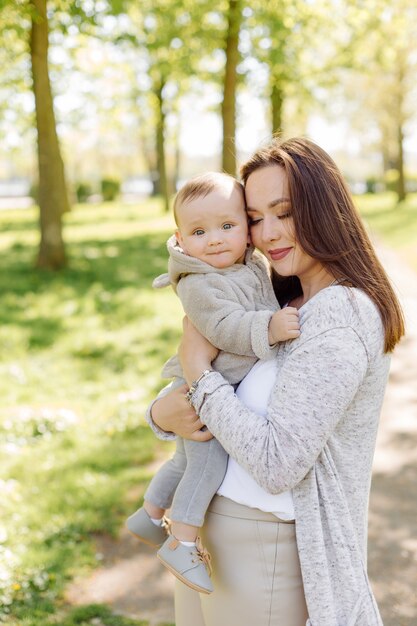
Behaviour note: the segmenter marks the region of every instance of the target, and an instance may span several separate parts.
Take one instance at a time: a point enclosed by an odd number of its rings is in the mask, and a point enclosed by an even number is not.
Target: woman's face
[[[310,274],[314,275],[322,267],[320,263],[305,253],[296,240],[287,177],[284,169],[276,164],[258,169],[251,174],[247,180],[245,190],[252,243],[266,256],[274,270],[281,276],[297,275],[301,278]]]

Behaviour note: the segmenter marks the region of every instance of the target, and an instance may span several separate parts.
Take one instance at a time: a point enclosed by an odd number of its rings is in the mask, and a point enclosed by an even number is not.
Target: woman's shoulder
[[[304,305],[300,308],[300,313],[306,317],[315,317],[320,316],[324,323],[331,323],[345,322],[349,324],[356,321],[360,321],[365,313],[370,317],[370,321],[375,322],[379,317],[379,313],[375,304],[368,295],[361,289],[339,285],[333,285],[320,291]]]
[[[353,331],[366,347],[368,352],[373,352],[380,349],[383,344],[384,330],[379,312],[375,304],[363,290],[356,288],[335,285],[322,290],[310,300],[300,309],[301,335],[305,340],[328,331],[339,329],[349,329]]]

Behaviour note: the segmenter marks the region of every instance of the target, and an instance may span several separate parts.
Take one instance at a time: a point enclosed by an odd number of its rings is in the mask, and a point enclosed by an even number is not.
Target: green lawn
[[[139,205],[78,206],[66,217],[65,234],[70,260],[69,269],[59,273],[38,272],[31,267],[38,241],[36,210],[0,211],[1,300],[0,358],[0,619],[12,626],[88,626],[133,626],[141,623],[116,616],[105,606],[91,606],[74,609],[63,604],[62,591],[72,576],[98,566],[93,539],[98,533],[117,533],[126,515],[138,504],[149,477],[147,465],[161,448],[144,423],[144,408],[162,384],[159,375],[163,361],[175,351],[180,332],[181,308],[172,290],[152,291],[151,280],[166,267],[165,241],[174,226],[170,217],[162,214],[158,201],[146,201]],[[398,208],[390,194],[358,197],[358,203],[371,231],[398,250],[417,271],[417,195]]]
[[[395,248],[408,264],[417,271],[417,194],[410,194],[405,202],[398,205],[394,194],[387,193],[377,195],[369,194],[357,197],[356,201],[361,213],[369,227],[371,233],[379,237],[387,244]]]
[[[135,206],[110,205],[77,207],[66,219],[65,233],[70,259],[69,269],[56,274],[32,270],[37,239],[35,210],[0,212],[0,289],[2,296],[0,335],[0,506],[0,615],[10,624],[29,626],[96,624],[107,626],[124,626],[137,623],[114,616],[103,606],[70,611],[59,601],[64,585],[74,574],[97,565],[92,537],[98,533],[116,533],[126,516],[138,504],[149,475],[146,464],[153,459],[159,445],[143,421],[144,408],[162,384],[159,374],[163,361],[175,351],[180,329],[181,308],[172,290],[152,291],[151,280],[166,267],[165,241],[173,226],[171,218],[162,214],[158,202],[148,202]]]

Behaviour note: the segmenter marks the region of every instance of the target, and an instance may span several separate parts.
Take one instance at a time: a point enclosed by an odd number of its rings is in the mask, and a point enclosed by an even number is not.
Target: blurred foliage
[[[114,179],[110,179],[106,178],[101,180],[101,191],[102,197],[104,202],[111,202],[115,200],[118,196],[120,192],[121,185],[119,180]]]
[[[75,187],[75,191],[76,197],[78,203],[85,203],[92,194],[93,192],[92,185],[91,187],[90,183],[84,182],[78,182]],[[120,191],[120,186],[119,189]]]
[[[2,505],[0,527],[0,614],[7,623],[29,626],[88,624],[123,626],[138,623],[115,617],[107,610],[84,619],[81,608],[67,617],[60,600],[65,584],[75,574],[96,566],[101,557],[93,548],[96,533],[116,533],[127,515],[138,505],[150,472],[146,469],[159,445],[142,419],[146,405],[163,383],[159,376],[162,362],[175,351],[180,330],[181,308],[171,289],[152,292],[151,280],[166,268],[165,240],[173,228],[169,217],[161,217],[158,201],[136,205],[79,206],[65,218],[72,268],[59,274],[29,270],[36,246],[35,210],[1,212],[0,217],[1,288],[4,296],[0,333],[0,465]]]
[[[224,45],[227,22],[227,2],[163,0],[136,3],[129,0],[108,0],[76,3],[62,0],[49,4],[51,78],[53,82],[59,135],[62,142],[69,181],[92,180],[96,187],[102,177],[126,178],[146,174],[157,184],[157,125],[163,123],[168,177],[171,188],[181,162],[180,178],[185,174],[185,154],[180,154],[179,140],[191,106],[201,113],[220,112],[221,90],[225,58]],[[310,116],[319,115],[338,125],[346,121],[345,142],[358,141],[371,171],[355,170],[355,176],[378,176],[382,159],[384,169],[398,167],[399,129],[406,140],[411,136],[416,117],[416,4],[411,0],[365,0],[359,4],[351,2],[274,0],[266,4],[258,1],[243,4],[240,40],[239,87],[237,125],[246,119],[248,98],[256,98],[260,105],[252,127],[259,130],[260,141],[268,134],[273,111],[286,135],[308,133]],[[2,156],[12,147],[14,159],[5,156],[3,167],[10,175],[33,177],[35,148],[30,70],[27,57],[28,3],[0,1],[2,25],[0,29],[0,59],[2,70],[0,101],[0,129],[7,139]]]

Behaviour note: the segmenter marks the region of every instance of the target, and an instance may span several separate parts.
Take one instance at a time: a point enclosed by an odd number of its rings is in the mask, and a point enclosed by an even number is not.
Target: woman
[[[177,626],[304,626],[308,616],[310,626],[376,626],[382,624],[366,573],[367,508],[378,419],[389,370],[389,354],[405,331],[401,309],[358,216],[342,176],[328,154],[306,139],[292,139],[260,149],[242,168],[252,241],[270,262],[278,297],[300,310],[301,336],[282,345],[273,372],[260,360],[241,383],[236,393],[222,376],[210,368],[217,351],[185,320],[180,356],[189,391],[187,404],[184,387],[160,398],[152,407],[153,428],[163,437],[169,431],[200,440],[215,435],[230,456],[226,477],[207,514],[204,539],[214,560],[214,594],[199,601],[182,585],[178,596]],[[199,431],[204,424],[209,432]]]

